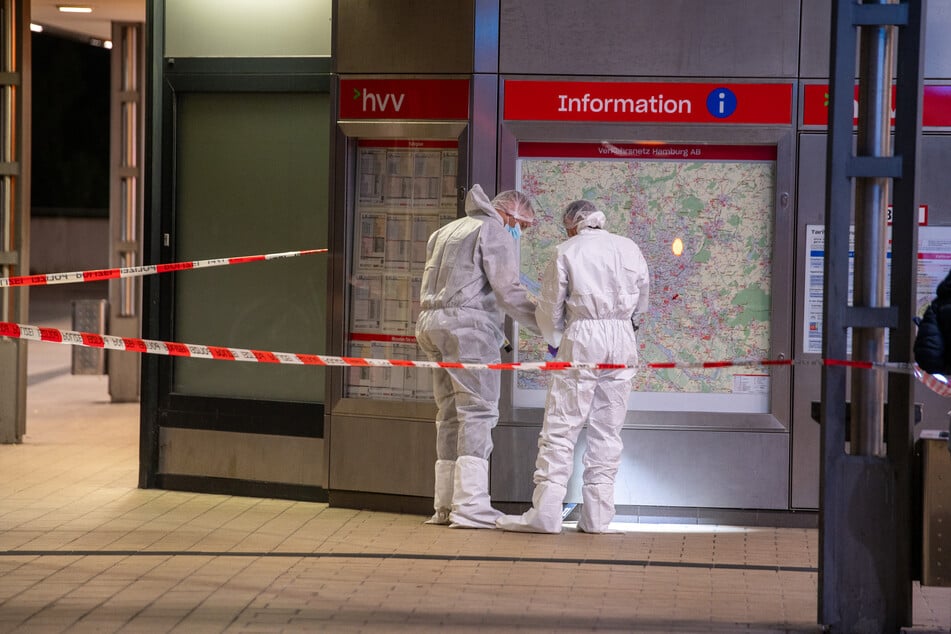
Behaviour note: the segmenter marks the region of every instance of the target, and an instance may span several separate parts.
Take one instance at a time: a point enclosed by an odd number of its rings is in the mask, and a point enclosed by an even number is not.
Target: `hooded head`
[[[565,209],[563,215],[563,225],[567,231],[578,230],[586,227],[597,228],[603,228],[606,222],[606,217],[591,201],[585,200],[577,200],[568,204]]]
[[[936,289],[936,296],[941,299],[946,301],[951,299],[951,273],[950,271],[943,281],[939,283]]]

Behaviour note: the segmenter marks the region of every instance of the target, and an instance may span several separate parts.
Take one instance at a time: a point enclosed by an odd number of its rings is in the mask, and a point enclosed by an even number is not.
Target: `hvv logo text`
[[[405,98],[405,92],[398,95],[392,93],[380,94],[372,93],[365,89],[362,92],[360,89],[354,88],[353,100],[358,100],[362,99],[362,108],[363,112],[385,112],[391,104],[393,112],[399,112]]]

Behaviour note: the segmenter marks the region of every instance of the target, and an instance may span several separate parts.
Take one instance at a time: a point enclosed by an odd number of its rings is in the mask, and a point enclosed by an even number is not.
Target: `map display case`
[[[792,367],[760,365],[760,361],[791,358],[796,310],[794,216],[795,165],[794,88],[792,84],[602,81],[513,77],[503,80],[499,189],[519,189],[534,199],[539,222],[521,236],[520,248],[521,281],[535,292],[558,243],[566,239],[560,214],[571,200],[590,199],[607,215],[607,230],[632,238],[644,253],[651,273],[649,310],[638,319],[639,364],[621,434],[623,449],[615,492],[615,505],[678,507],[784,509],[789,505]],[[534,456],[549,383],[545,373],[514,372],[503,380],[502,416],[494,434],[491,493],[494,501],[530,499]],[[517,362],[543,360],[546,347],[539,337],[510,323],[509,335]],[[581,432],[566,501],[580,502],[582,457],[587,441]],[[648,367],[652,362],[676,367]]]
[[[559,214],[567,201],[583,199],[594,201],[607,217],[606,230],[631,238],[640,246],[651,270],[650,310],[640,319],[638,335],[640,363],[695,362],[767,358],[770,352],[770,326],[776,147],[756,145],[576,143],[523,142],[518,144],[517,181],[519,188],[533,198],[541,210],[541,222],[521,240],[522,278],[537,286],[558,243],[565,239]],[[629,407],[657,411],[695,411],[768,412],[770,375],[756,368],[728,367],[719,369],[639,371]],[[516,406],[542,406],[549,379],[544,373],[519,372],[514,400]],[[546,350],[542,339],[523,329],[519,332],[519,358],[535,359]]]

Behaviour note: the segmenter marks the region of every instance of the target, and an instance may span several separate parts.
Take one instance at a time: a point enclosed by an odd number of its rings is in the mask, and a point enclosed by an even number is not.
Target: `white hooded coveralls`
[[[638,358],[632,316],[648,310],[649,268],[638,246],[631,240],[599,228],[606,222],[603,213],[595,212],[583,221],[578,234],[562,243],[545,273],[536,315],[542,334],[550,345],[558,348],[557,361],[628,364],[633,367]],[[614,484],[622,449],[620,436],[635,368],[613,370],[574,369],[552,373],[541,434],[534,481],[533,508],[521,516],[500,517],[496,525],[507,530],[556,533],[561,531],[562,504],[573,466],[573,451],[582,426],[588,425],[588,446],[583,459],[582,513],[578,529],[588,532],[606,532],[614,514]]]
[[[466,216],[443,226],[431,235],[427,245],[427,257],[420,290],[421,311],[416,324],[417,342],[431,361],[498,363],[505,338],[502,328],[504,311],[521,325],[537,332],[535,306],[520,283],[516,243],[506,230],[502,218],[477,184],[466,199]],[[452,522],[461,525],[482,525],[483,515],[492,528],[498,511],[489,518],[490,508],[472,509],[474,524],[467,523],[465,506],[475,504],[488,507],[487,489],[481,502],[458,500],[461,489],[472,489],[473,500],[481,495],[483,473],[487,487],[488,461],[493,446],[491,432],[498,422],[498,401],[500,394],[500,375],[497,370],[437,369],[433,369],[437,436],[437,499],[439,495],[439,483],[455,460]],[[476,482],[465,482],[467,474]]]

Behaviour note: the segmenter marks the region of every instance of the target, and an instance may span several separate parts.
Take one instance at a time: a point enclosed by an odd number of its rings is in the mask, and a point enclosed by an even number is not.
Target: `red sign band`
[[[609,82],[505,80],[504,119],[509,120],[668,123],[752,124],[790,125],[792,121],[792,103],[793,87],[791,83],[760,84],[737,84],[655,82],[651,83]]]
[[[951,85],[924,85],[923,90],[922,115],[922,127],[951,127]],[[829,97],[829,86],[825,84],[806,84],[803,91],[803,125],[810,126],[828,126]],[[853,107],[853,125],[857,124],[858,110],[858,95],[859,89],[857,85],[854,90]],[[892,103],[894,109],[896,86],[892,88]],[[894,124],[894,110],[892,121]]]
[[[339,119],[378,119],[465,120],[469,119],[469,81],[465,79],[341,79],[339,97]]]

